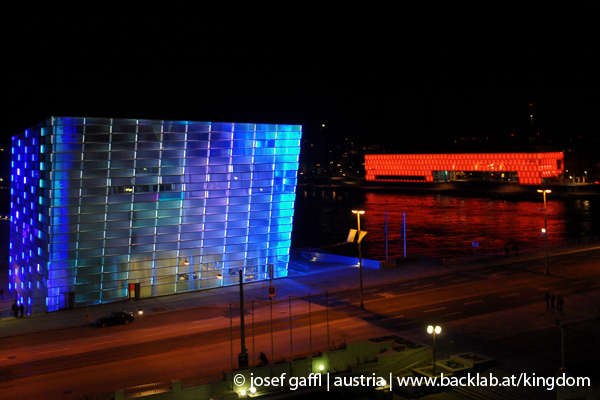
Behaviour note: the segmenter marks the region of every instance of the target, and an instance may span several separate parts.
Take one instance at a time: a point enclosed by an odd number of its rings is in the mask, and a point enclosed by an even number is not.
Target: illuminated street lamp
[[[547,217],[546,198],[546,194],[551,192],[552,191],[547,189],[545,190],[538,189],[537,192],[539,193],[543,193],[544,211],[544,228],[542,231],[545,241],[545,274],[549,276],[548,257],[548,252],[547,231]]]
[[[360,287],[360,308],[364,310],[363,284],[362,265],[361,242],[360,215],[365,213],[365,211],[359,210],[352,210],[352,214],[353,213],[357,215],[357,219],[358,233],[357,231],[358,238],[358,242],[359,264]]]
[[[441,327],[439,326],[435,326],[429,325],[427,329],[428,333],[433,335],[433,374],[435,377],[435,359],[436,347],[436,343],[435,339],[437,334],[441,333]]]

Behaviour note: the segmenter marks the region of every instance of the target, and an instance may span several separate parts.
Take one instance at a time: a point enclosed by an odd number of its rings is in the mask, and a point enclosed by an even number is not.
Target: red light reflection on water
[[[364,256],[373,259],[385,259],[385,239],[384,228],[386,210],[388,215],[388,244],[389,258],[403,257],[403,250],[400,241],[403,213],[406,213],[407,239],[407,255],[426,255],[439,258],[459,257],[473,254],[472,241],[479,242],[478,253],[504,252],[505,245],[511,250],[515,245],[521,250],[543,247],[544,242],[541,233],[544,223],[543,203],[532,201],[509,202],[501,200],[488,200],[477,198],[463,198],[433,195],[417,196],[377,193],[366,193],[363,209],[367,212],[361,217],[362,229],[369,232],[363,243]],[[563,241],[565,228],[563,221],[564,203],[548,201],[547,206],[548,243]]]

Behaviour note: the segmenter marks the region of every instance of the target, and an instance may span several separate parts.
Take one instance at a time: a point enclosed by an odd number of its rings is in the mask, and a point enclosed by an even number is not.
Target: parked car
[[[97,326],[104,328],[104,327],[112,325],[124,324],[128,324],[133,322],[134,318],[133,313],[125,311],[115,311],[104,317],[98,318],[96,322]]]

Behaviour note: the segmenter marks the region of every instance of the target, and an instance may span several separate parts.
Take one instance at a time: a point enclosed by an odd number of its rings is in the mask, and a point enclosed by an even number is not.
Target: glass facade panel
[[[142,298],[234,284],[238,269],[243,268],[248,280],[267,279],[268,264],[273,264],[275,277],[287,276],[301,134],[301,125],[282,125],[53,117],[12,138],[10,274],[9,289],[17,301],[32,306],[31,312],[125,300],[131,284],[140,284]]]

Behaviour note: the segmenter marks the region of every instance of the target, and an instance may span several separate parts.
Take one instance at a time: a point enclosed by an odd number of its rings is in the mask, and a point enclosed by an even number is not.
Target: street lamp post
[[[245,319],[243,285],[243,269],[239,270],[240,303],[240,319],[241,341],[241,351],[238,355],[238,365],[240,369],[248,368],[249,364],[248,357],[248,352],[245,345]],[[218,273],[217,278],[223,280],[223,275]],[[231,310],[231,303],[230,308]]]
[[[359,210],[352,210],[352,214],[353,213],[357,215],[357,219],[358,233],[357,231],[358,238],[358,242],[359,264],[360,287],[360,308],[364,311],[364,307],[363,284],[362,265],[361,242],[361,236],[360,219],[360,215],[365,213],[365,211]]]
[[[551,192],[552,191],[547,189],[545,190],[538,189],[537,192],[542,193],[543,193],[544,213],[544,229],[543,234],[544,232],[545,246],[545,274],[549,276],[548,255],[548,243],[547,238],[548,234],[547,229],[547,215],[546,198],[546,194]]]
[[[435,326],[429,325],[427,329],[428,333],[433,335],[433,374],[435,377],[435,363],[436,345],[436,341],[435,339],[437,334],[441,333],[441,327],[439,326]]]

